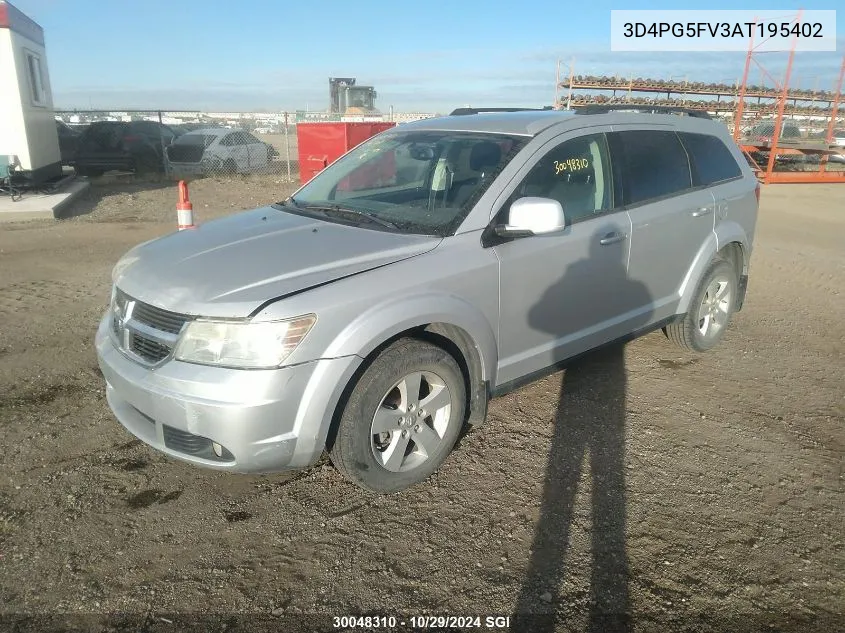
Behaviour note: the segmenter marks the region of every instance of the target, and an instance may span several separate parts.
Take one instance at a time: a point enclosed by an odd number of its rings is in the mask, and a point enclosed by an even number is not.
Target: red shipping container
[[[297,126],[298,155],[300,172],[300,180],[303,185],[314,177],[317,173],[351,149],[375,135],[395,126],[396,122],[299,122]]]

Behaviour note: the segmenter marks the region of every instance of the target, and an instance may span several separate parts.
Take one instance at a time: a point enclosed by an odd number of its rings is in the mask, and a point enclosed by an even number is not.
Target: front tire
[[[343,409],[329,454],[333,464],[345,477],[362,488],[379,493],[397,492],[425,480],[443,463],[454,446],[464,422],[466,390],[462,373],[455,359],[440,347],[420,340],[402,339],[387,347],[364,372],[353,389]]]
[[[720,258],[716,258],[711,263],[700,281],[688,312],[680,319],[666,326],[664,332],[668,338],[681,347],[698,352],[708,351],[716,345],[722,338],[736,307],[739,287],[736,269],[732,264]]]

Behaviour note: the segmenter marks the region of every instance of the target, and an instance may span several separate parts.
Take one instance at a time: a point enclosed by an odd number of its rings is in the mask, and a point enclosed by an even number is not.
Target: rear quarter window
[[[629,131],[611,132],[608,136],[613,163],[621,178],[623,193],[623,204],[627,206],[641,203],[654,199],[680,194],[692,188],[691,170],[687,154],[675,131],[651,130],[631,130]]]
[[[721,139],[712,135],[681,132],[679,135],[687,151],[691,163],[694,185],[699,186],[706,186],[742,177],[742,172],[732,153]]]

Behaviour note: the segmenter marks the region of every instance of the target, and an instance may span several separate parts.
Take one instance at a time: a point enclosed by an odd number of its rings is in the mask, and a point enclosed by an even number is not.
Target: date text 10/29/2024
[[[422,630],[435,628],[484,629],[506,629],[510,627],[510,616],[454,616],[417,615],[398,618],[395,616],[333,616],[333,627],[340,629],[354,629],[359,628],[364,630],[384,628],[389,630],[398,627],[408,627]]]

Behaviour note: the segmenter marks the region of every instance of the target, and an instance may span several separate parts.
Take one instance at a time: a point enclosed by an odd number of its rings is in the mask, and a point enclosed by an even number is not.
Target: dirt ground
[[[487,425],[467,434],[436,476],[407,492],[389,496],[370,495],[347,483],[325,462],[303,473],[257,477],[222,474],[171,461],[134,440],[109,413],[92,343],[97,322],[108,301],[111,266],[132,245],[175,229],[173,185],[95,185],[70,219],[0,225],[0,630],[30,630],[48,625],[25,617],[48,613],[56,629],[102,630],[83,614],[116,614],[110,630],[176,631],[186,612],[200,631],[338,629],[313,615],[384,614],[406,619],[417,613],[480,617],[528,612],[553,616],[510,621],[512,631],[845,631],[845,532],[843,528],[845,289],[845,186],[768,186],[763,195],[747,300],[718,349],[704,355],[685,354],[656,332],[616,350],[593,354],[564,371],[492,402]],[[202,179],[190,191],[199,222],[283,198],[289,184],[259,178],[234,181]],[[630,618],[601,619],[608,612],[629,612]]]

